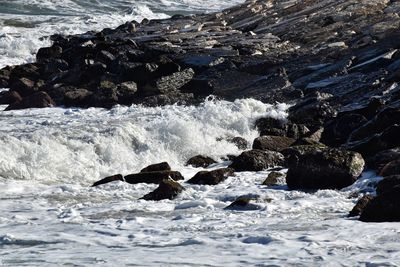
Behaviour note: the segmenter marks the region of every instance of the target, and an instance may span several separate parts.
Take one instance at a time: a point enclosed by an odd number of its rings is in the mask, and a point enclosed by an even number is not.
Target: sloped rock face
[[[347,151],[342,149],[322,148],[311,147],[307,150],[293,148],[294,152],[289,154],[287,161],[289,169],[286,178],[287,184],[290,189],[341,189],[354,183],[361,174],[364,169],[365,162],[359,153]]]
[[[46,92],[59,105],[84,107],[97,106],[109,108],[116,104],[130,105],[134,102],[152,106],[175,103],[186,104],[196,104],[210,94],[229,100],[250,97],[269,103],[299,101],[292,109],[291,119],[294,124],[306,124],[311,130],[334,118],[338,113],[356,109],[355,100],[360,107],[367,106],[372,97],[381,97],[385,103],[400,100],[395,88],[400,76],[400,40],[398,6],[396,1],[336,0],[280,1],[255,0],[217,13],[188,16],[175,16],[170,19],[126,23],[117,28],[71,36],[52,35],[53,46],[38,50],[36,62],[0,70],[0,87],[8,87],[25,98],[40,91]],[[345,133],[337,133],[343,120],[333,124],[333,134],[339,143],[345,141]],[[347,117],[355,128],[363,118]]]

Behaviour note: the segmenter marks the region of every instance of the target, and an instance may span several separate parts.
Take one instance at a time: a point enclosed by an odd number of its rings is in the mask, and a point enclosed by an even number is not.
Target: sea
[[[218,160],[208,170],[229,166],[228,155],[239,155],[242,151],[225,140],[235,136],[246,138],[251,149],[252,140],[259,135],[253,124],[261,116],[286,120],[289,105],[282,103],[266,104],[253,99],[242,99],[232,102],[222,101],[211,96],[199,106],[182,106],[174,105],[150,108],[139,105],[117,106],[109,110],[98,108],[61,108],[32,109],[4,112],[5,106],[0,106],[0,266],[306,266],[400,266],[400,223],[364,223],[346,216],[358,199],[353,196],[358,193],[374,193],[374,185],[382,178],[367,169],[355,184],[342,190],[290,191],[282,180],[280,185],[268,187],[261,184],[272,170],[257,172],[240,172],[216,186],[192,185],[182,182],[186,190],[175,199],[156,202],[138,199],[155,189],[157,185],[114,182],[94,188],[90,187],[93,182],[110,175],[135,173],[150,164],[167,161],[173,169],[181,172],[187,180],[203,168],[184,166],[187,159],[198,154],[206,155]],[[236,0],[0,0],[0,67],[33,62],[38,48],[51,45],[49,36],[56,33],[71,34],[116,27],[126,21],[169,17],[174,14],[192,14],[218,11],[243,2]],[[258,196],[257,200],[251,209],[229,210],[223,209],[238,197],[245,195]]]

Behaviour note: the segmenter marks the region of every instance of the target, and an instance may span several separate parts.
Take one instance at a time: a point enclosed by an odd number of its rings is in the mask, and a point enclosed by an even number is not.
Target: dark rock
[[[117,174],[117,175],[110,176],[100,180],[96,182],[91,186],[94,187],[111,182],[116,181],[124,181],[123,176],[121,174]]]
[[[378,153],[366,159],[368,167],[373,169],[379,173],[380,173],[383,168],[384,167],[389,163],[395,160],[400,158],[400,148],[395,148],[393,149],[385,150]]]
[[[295,143],[295,139],[283,136],[262,136],[257,138],[256,138],[253,143],[253,149],[276,151],[278,151],[279,152],[289,147],[294,143]]]
[[[284,177],[285,176],[284,174],[279,172],[273,171],[268,176],[264,181],[261,185],[272,186],[279,184],[279,179]]]
[[[382,195],[389,192],[394,191],[395,189],[400,187],[400,174],[396,175],[394,175],[385,177],[384,179],[380,181],[377,185],[376,191],[378,195]]]
[[[164,179],[154,191],[147,194],[140,199],[151,201],[149,200],[158,201],[166,199],[172,200],[176,198],[184,189],[179,183],[171,179]]]
[[[286,121],[269,118],[261,118],[256,121],[256,126],[261,136],[267,135],[282,136],[291,138],[298,139],[306,135],[310,131],[306,126],[294,124]]]
[[[242,150],[248,149],[247,148],[248,144],[247,140],[241,137],[234,137],[232,138],[228,138],[227,141],[236,145],[236,147]]]
[[[189,183],[193,184],[212,185],[216,185],[222,182],[230,176],[234,176],[234,170],[230,168],[221,168],[223,169],[219,169],[211,171],[201,171],[197,173],[194,177],[187,181]]]
[[[348,216],[349,217],[353,217],[358,216],[362,213],[365,208],[369,203],[370,201],[374,199],[374,197],[370,195],[365,195],[358,200],[356,204],[350,212]]]
[[[140,171],[141,173],[148,172],[153,172],[158,171],[156,172],[165,171],[171,171],[171,169],[170,165],[166,162],[160,162],[162,163],[153,164],[148,166],[144,168]]]
[[[25,97],[33,94],[37,91],[35,87],[35,83],[32,81],[26,78],[20,78],[12,83],[11,86],[10,85],[12,91],[16,91],[17,93],[23,97]]]
[[[236,171],[261,171],[273,167],[278,166],[282,166],[284,163],[284,158],[282,154],[278,152],[270,151],[266,151],[254,149],[254,150],[245,151],[240,155],[234,159],[232,163],[229,167],[232,168]]]
[[[253,203],[252,202],[256,201],[260,201],[260,196],[256,195],[245,195],[239,197],[228,206],[223,209],[228,210],[258,210],[262,208],[261,206]]]
[[[354,183],[361,174],[364,168],[365,162],[360,154],[342,149],[311,147],[303,148],[296,147],[289,149],[294,153],[288,153],[287,162],[289,169],[286,178],[287,185],[291,189],[341,189]]]
[[[215,160],[209,157],[200,155],[198,155],[191,158],[187,161],[186,165],[190,165],[197,168],[202,167],[202,168],[206,168],[212,164],[217,163]]]
[[[17,93],[19,92],[13,91],[2,91],[4,92],[0,92],[0,105],[3,105],[12,104],[16,102],[18,102],[22,100],[22,97]]]
[[[86,89],[81,88],[77,88],[73,90],[71,90],[66,92],[64,96],[64,102],[66,106],[85,107],[89,106],[89,100],[90,100],[93,93],[90,91]]]
[[[172,179],[176,181],[179,180],[183,180],[184,178],[181,173],[180,173],[176,171],[154,171],[152,172],[142,172],[125,176],[124,178],[127,183],[133,184],[144,183],[155,184],[159,184],[162,180],[171,178]]]
[[[385,165],[380,172],[379,175],[384,177],[387,176],[396,175],[400,175],[400,159],[395,159],[397,160],[394,160]]]
[[[22,99],[22,100],[9,105],[5,110],[7,111],[10,110],[14,110],[32,108],[44,108],[51,107],[55,106],[55,102],[52,99],[46,92],[40,91],[36,93],[26,97]]]
[[[117,92],[118,102],[122,104],[128,105],[132,104],[134,100],[136,97],[136,93],[138,89],[136,83],[132,82],[124,82],[118,85],[117,86]]]
[[[362,212],[360,216],[360,220],[364,222],[396,222],[400,221],[400,187],[396,187],[391,191],[378,196],[369,202]]]
[[[60,58],[63,51],[61,47],[56,45],[55,46],[43,48],[40,48],[37,53],[36,58],[38,63],[42,63],[49,59],[56,58]]]

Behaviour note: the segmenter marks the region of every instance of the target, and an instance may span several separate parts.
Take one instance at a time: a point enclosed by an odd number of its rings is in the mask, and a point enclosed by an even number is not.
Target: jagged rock
[[[348,217],[353,217],[358,216],[362,213],[365,208],[369,203],[370,201],[374,199],[374,197],[370,195],[365,195],[358,200],[356,204],[353,208],[349,213]]]
[[[197,168],[203,167],[201,168],[206,168],[212,164],[217,163],[215,160],[209,157],[200,155],[198,155],[191,158],[187,161],[186,165],[190,165]]]
[[[16,102],[20,102],[22,99],[18,92],[14,91],[2,91],[4,92],[0,92],[0,105],[5,105],[12,104]]]
[[[267,178],[266,178],[262,184],[263,185],[269,186],[273,186],[279,184],[280,182],[280,178],[284,178],[285,176],[284,174],[279,172],[274,171],[270,173],[269,174]]]
[[[25,97],[21,100],[9,105],[5,110],[7,111],[10,110],[14,110],[32,108],[42,108],[53,107],[56,105],[54,101],[52,99],[46,92],[40,91],[36,93],[29,96]]]
[[[366,206],[362,212],[360,216],[360,220],[364,222],[396,222],[400,221],[400,187],[396,187],[390,191],[376,197],[369,202]]]
[[[271,167],[280,166],[284,165],[284,158],[282,154],[278,152],[262,150],[253,149],[253,150],[246,151],[234,159],[232,163],[229,167],[234,169],[236,171],[261,171]]]
[[[149,200],[158,201],[165,199],[167,199],[171,200],[176,198],[184,189],[184,187],[179,184],[179,183],[171,179],[164,179],[154,191],[147,194],[140,199],[151,201]]]
[[[162,163],[153,164],[148,166],[144,168],[140,171],[141,173],[150,172],[170,171],[171,171],[171,169],[170,165],[166,162],[160,162]]]
[[[291,189],[341,189],[354,183],[361,174],[364,169],[365,161],[359,153],[348,151],[341,149],[314,147],[311,147],[294,147],[289,149],[289,154],[286,150],[287,159],[286,161],[289,169],[286,178],[287,185]]]
[[[387,176],[377,184],[376,191],[378,195],[382,195],[386,193],[394,190],[399,187],[400,187],[400,174],[397,175]]]
[[[117,175],[110,176],[102,179],[96,182],[91,186],[94,187],[111,182],[116,181],[124,181],[124,179],[122,175],[121,174],[117,174]]]
[[[127,183],[133,184],[144,183],[155,184],[159,184],[162,180],[170,178],[176,181],[181,180],[185,179],[184,178],[180,172],[174,171],[153,171],[151,172],[142,172],[125,176],[124,179]]]
[[[189,183],[193,184],[212,185],[216,185],[222,182],[230,176],[234,176],[234,170],[230,168],[221,168],[223,169],[219,169],[211,171],[201,171],[197,173],[194,177],[187,181]]]
[[[400,159],[396,159],[386,164],[382,169],[379,174],[379,175],[384,177],[386,176],[397,175],[399,174],[400,176]]]
[[[295,139],[283,136],[262,136],[257,138],[256,138],[253,143],[253,149],[276,151],[278,151],[279,152],[289,147],[295,143]]]

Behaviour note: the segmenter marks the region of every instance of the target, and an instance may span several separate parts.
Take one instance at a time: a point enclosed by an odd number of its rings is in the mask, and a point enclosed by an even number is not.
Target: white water
[[[115,173],[130,174],[152,163],[168,161],[175,170],[181,171],[187,180],[200,170],[184,166],[185,160],[196,154],[204,154],[218,159],[229,154],[241,153],[234,145],[218,139],[229,135],[245,137],[250,143],[258,133],[253,129],[253,122],[261,116],[286,117],[286,105],[269,106],[254,100],[247,99],[232,103],[211,100],[198,107],[169,106],[160,108],[128,107],[117,107],[111,110],[95,109],[40,109],[6,112],[0,110],[0,265],[11,266],[286,266],[400,266],[400,229],[398,223],[367,224],[345,217],[356,201],[348,197],[355,192],[369,192],[380,178],[368,172],[354,185],[341,191],[323,190],[316,192],[288,191],[285,185],[270,188],[261,185],[269,171],[254,173],[247,172],[239,173],[216,186],[201,186],[182,183],[187,189],[174,201],[147,202],[137,199],[153,190],[157,186],[143,184],[133,185],[117,182],[94,188],[88,187],[98,179]],[[184,0],[164,1],[104,1],[56,1],[0,0],[0,66],[33,61],[36,50],[50,41],[39,37],[56,33],[75,33],[115,26],[131,19],[164,17],[176,11],[192,12],[219,9],[242,1],[188,1]],[[223,209],[237,197],[245,194],[257,194],[262,199],[273,199],[270,203],[260,200],[257,204],[260,209],[251,211],[228,211]],[[18,14],[3,11],[6,4],[25,5]],[[31,24],[34,28],[7,26],[6,19]],[[213,168],[227,166],[228,162],[219,161]]]

